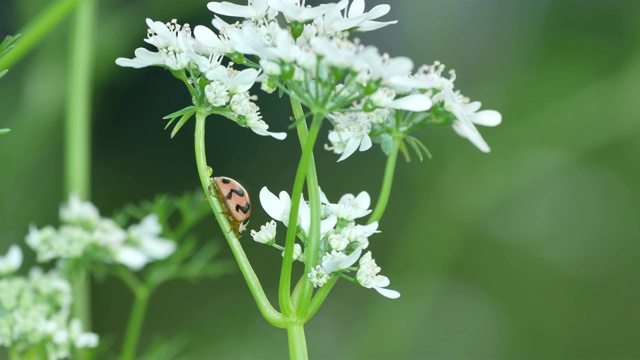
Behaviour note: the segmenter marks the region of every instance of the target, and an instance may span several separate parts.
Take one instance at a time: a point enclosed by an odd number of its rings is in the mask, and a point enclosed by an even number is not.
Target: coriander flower
[[[122,58],[116,59],[116,64],[124,67],[141,68],[149,66],[161,66],[166,67],[172,70],[181,70],[186,68],[189,63],[189,59],[193,41],[188,23],[183,26],[177,24],[176,20],[165,24],[159,21],[154,21],[146,18],[146,22],[149,27],[148,36],[144,41],[156,47],[159,52],[152,52],[144,48],[137,48],[134,53],[136,57],[132,59]]]
[[[500,113],[494,110],[485,110],[479,111],[481,104],[479,101],[460,105],[461,110],[469,121],[474,124],[484,126],[495,127],[501,123],[502,118]],[[455,120],[452,124],[452,127],[456,133],[462,137],[467,139],[480,150],[486,153],[490,152],[490,148],[478,131],[472,131],[459,120]]]
[[[342,196],[337,204],[330,204],[331,208],[336,217],[340,219],[349,221],[366,216],[372,211],[369,208],[371,200],[369,194],[363,191],[356,196],[352,194],[346,194]]]
[[[100,216],[97,208],[91,202],[84,202],[75,194],[71,194],[68,203],[61,205],[59,215],[61,221],[71,224],[74,224],[82,226],[93,226],[100,221]]]
[[[314,288],[321,287],[325,284],[330,280],[330,276],[323,270],[322,266],[319,265],[314,268],[312,268],[307,276],[313,285]]]
[[[22,263],[23,259],[23,255],[21,250],[19,246],[15,245],[11,245],[6,255],[4,256],[0,256],[0,276],[10,274],[14,272],[19,269]]]
[[[128,240],[126,245],[116,249],[116,261],[123,264],[131,269],[135,271],[139,270],[147,264],[153,261],[168,258],[175,250],[177,245],[173,241],[159,237],[162,230],[156,214],[149,214],[138,224],[130,226],[128,230]]]
[[[315,7],[305,5],[305,0],[269,0],[268,2],[270,7],[282,13],[285,17],[286,21],[290,23],[293,22],[304,23],[315,19],[335,9],[341,10],[347,5],[347,1],[344,0],[337,4],[333,3],[329,4],[322,4]]]
[[[28,277],[17,277],[0,279],[0,346],[5,346],[11,348],[17,358],[28,357],[29,352],[35,348],[41,349],[45,358],[53,360],[70,358],[73,349],[97,347],[99,337],[93,333],[83,331],[79,320],[70,318],[71,308],[73,299],[71,285],[55,271],[44,273],[37,268],[31,270]]]
[[[294,243],[293,254],[293,260],[295,261],[299,261],[304,262],[304,256],[301,245],[296,243],[295,245]],[[283,251],[281,254],[282,257],[284,257],[285,252]]]
[[[268,0],[248,0],[248,4],[245,6],[223,1],[225,2],[211,2],[207,4],[208,9],[213,12],[220,15],[250,19],[259,19],[268,14],[267,11],[269,7]]]
[[[256,242],[264,244],[271,245],[275,243],[276,231],[276,224],[274,220],[271,221],[261,226],[260,231],[256,232],[255,230],[251,230],[250,234]]]
[[[326,274],[330,274],[344,270],[350,267],[358,261],[362,252],[362,248],[358,247],[352,253],[348,255],[341,251],[334,250],[330,253],[323,256],[322,261],[322,268]]]
[[[260,201],[263,208],[274,220],[281,222],[286,226],[288,226],[290,210],[291,208],[291,199],[288,193],[281,191],[278,198],[265,187],[263,187],[260,192]],[[300,202],[298,216],[298,225],[305,234],[309,234],[311,218],[310,209],[308,204],[301,197]],[[321,237],[336,226],[337,218],[332,215],[321,220]]]
[[[379,22],[373,20],[386,15],[390,10],[390,6],[385,4],[376,6],[368,12],[364,12],[365,6],[365,0],[353,0],[351,4],[348,8],[345,7],[342,13],[339,8],[335,8],[328,12],[323,18],[317,19],[316,23],[329,33],[337,33],[351,29],[363,32],[375,30],[391,24],[397,23],[397,21]]]
[[[367,252],[360,260],[360,265],[357,274],[357,280],[364,288],[372,288],[379,292],[382,295],[388,298],[393,299],[399,298],[400,294],[396,291],[385,288],[390,284],[390,280],[384,276],[378,275],[381,269],[377,265],[371,256],[371,252]]]

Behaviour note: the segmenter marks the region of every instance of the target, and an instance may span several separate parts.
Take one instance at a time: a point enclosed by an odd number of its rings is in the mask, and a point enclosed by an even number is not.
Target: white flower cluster
[[[142,269],[145,265],[153,261],[167,258],[175,251],[176,245],[173,241],[160,237],[162,229],[155,214],[148,215],[138,224],[131,225],[126,230],[119,227],[113,220],[101,217],[96,207],[89,202],[82,202],[76,195],[71,195],[68,204],[61,205],[60,216],[62,224],[58,229],[49,226],[39,229],[32,225],[26,239],[26,243],[36,252],[38,262],[44,262],[57,259],[74,259],[81,258],[90,259],[106,263],[120,263],[135,271]]]
[[[9,347],[18,354],[22,354],[27,358],[65,359],[70,357],[73,348],[89,348],[96,347],[98,343],[98,336],[93,333],[82,331],[82,325],[78,319],[70,319],[72,296],[70,284],[55,272],[44,273],[36,268],[31,271],[28,277],[12,277],[0,279],[0,346]]]
[[[459,135],[468,139],[485,153],[489,148],[473,124],[496,127],[502,120],[497,111],[479,111],[480,103],[470,101],[453,88],[454,77],[442,77],[444,66],[438,63],[422,66],[414,73],[412,59],[381,54],[376,47],[362,45],[359,40],[349,38],[352,33],[379,29],[397,21],[375,21],[390,11],[390,5],[378,5],[366,12],[365,0],[347,0],[315,6],[306,5],[304,0],[248,0],[246,6],[227,2],[210,2],[207,7],[215,14],[212,24],[216,31],[204,26],[196,26],[192,32],[188,25],[181,26],[174,21],[165,24],[147,19],[149,30],[146,42],[156,47],[157,53],[138,47],[134,59],[118,58],[116,64],[129,67],[161,66],[180,73],[189,72],[188,80],[193,94],[213,108],[225,108],[228,112],[218,112],[261,135],[284,140],[286,133],[270,133],[249,90],[255,82],[262,82],[262,89],[270,93],[279,88],[314,111],[323,110],[336,125],[329,134],[330,150],[340,155],[339,162],[358,150],[363,151],[371,148],[371,135],[408,130],[415,124],[398,125],[396,120],[405,114],[415,122],[425,121],[433,114],[432,105],[454,116],[449,122]],[[230,25],[218,16],[226,16],[242,19]],[[232,61],[228,66],[221,65],[225,57]],[[237,64],[248,66],[243,70],[234,69]],[[277,21],[281,15],[286,22]]]
[[[307,276],[316,288],[322,286],[333,276],[357,270],[356,277],[357,282],[364,287],[374,289],[386,297],[395,299],[401,295],[397,292],[386,288],[389,284],[389,278],[379,275],[380,269],[372,258],[370,252],[362,255],[363,250],[369,246],[369,237],[375,233],[379,232],[377,221],[367,225],[356,225],[355,220],[370,214],[370,197],[367,192],[362,192],[356,196],[352,194],[346,194],[336,203],[330,203],[324,194],[320,191],[322,204],[321,236],[318,259],[319,265],[312,269]],[[277,196],[264,187],[260,193],[261,205],[271,217],[287,226],[291,207],[291,198],[284,190]],[[301,198],[298,217],[299,234],[304,243],[309,232],[310,222],[310,211],[309,204]],[[262,227],[260,231],[252,231],[251,234],[255,241],[274,246],[276,235],[276,224],[273,220]],[[295,243],[294,259],[303,261],[304,257],[301,245]],[[358,267],[352,267],[357,263]]]

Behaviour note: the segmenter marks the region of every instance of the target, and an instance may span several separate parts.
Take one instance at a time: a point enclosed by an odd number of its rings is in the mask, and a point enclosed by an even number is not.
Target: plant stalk
[[[84,200],[88,200],[90,196],[91,170],[91,116],[92,76],[95,44],[94,29],[96,14],[96,5],[94,0],[85,0],[75,13],[73,30],[71,36],[71,44],[69,66],[69,77],[67,91],[67,111],[65,123],[64,141],[65,145],[64,158],[65,170],[64,174],[65,184],[65,194],[75,194]],[[72,312],[74,317],[80,319],[84,331],[91,331],[90,279],[85,268],[77,267],[74,272],[71,281],[73,292],[73,299]],[[58,16],[62,16],[65,9],[71,9],[61,5],[74,6],[76,1],[66,1],[57,8]],[[78,349],[75,358],[82,360],[90,358],[90,353],[82,349]],[[9,54],[16,56],[20,54],[13,51]],[[35,35],[41,28],[33,30]],[[44,17],[50,21],[57,19]]]
[[[369,224],[380,220],[387,206],[392,186],[396,164],[402,139],[396,136],[393,139],[392,149],[388,156],[385,169],[383,182],[376,206],[368,221]]]
[[[205,130],[206,114],[202,113],[199,110],[196,114],[195,141],[195,155],[198,172],[202,187],[206,195],[208,201],[236,260],[243,276],[256,303],[260,312],[269,323],[277,327],[282,328],[286,327],[284,318],[279,312],[275,310],[269,301],[239,241],[232,229],[230,223],[226,217],[226,213],[218,197],[213,195],[209,189],[210,185],[210,179],[207,170],[207,165],[205,145]]]
[[[308,358],[305,335],[304,330],[303,324],[292,323],[288,326],[287,330],[289,346],[290,360],[307,360]]]
[[[150,294],[146,287],[141,286],[134,291],[135,299],[131,312],[120,357],[120,360],[132,360],[136,358],[136,351],[138,343],[143,326]]]

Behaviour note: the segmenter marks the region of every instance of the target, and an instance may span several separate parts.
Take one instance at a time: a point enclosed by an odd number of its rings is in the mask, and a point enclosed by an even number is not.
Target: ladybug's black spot
[[[231,183],[231,180],[228,178],[222,178],[222,183],[227,184]]]
[[[250,204],[248,202],[243,206],[242,206],[238,204],[236,205],[235,209],[237,212],[241,212],[245,214],[246,214],[249,212],[250,208]]]
[[[245,193],[243,189],[241,188],[237,189],[234,189],[230,190],[226,197],[227,199],[231,199],[233,195],[233,193],[237,194],[240,197],[244,197]]]

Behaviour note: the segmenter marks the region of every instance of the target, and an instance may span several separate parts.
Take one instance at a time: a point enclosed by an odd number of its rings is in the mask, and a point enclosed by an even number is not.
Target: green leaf
[[[0,78],[2,78],[8,71],[8,69],[4,69],[6,70],[0,71]]]
[[[430,159],[432,159],[432,156],[430,152],[426,147],[425,145],[420,142],[417,138],[409,136],[408,135],[405,139],[405,140],[411,147],[416,153],[419,157],[421,162],[422,160],[423,162],[423,153]]]
[[[189,114],[193,115],[197,110],[195,106],[189,106],[185,108],[170,114],[163,117],[165,120],[169,119],[169,122],[165,125],[165,130],[179,117],[184,115]]]
[[[406,162],[410,162],[411,160],[410,155],[406,146],[406,145],[404,141],[400,143],[400,147],[399,148],[404,157]]]
[[[421,149],[415,142],[413,138],[407,137],[405,140],[406,143],[414,150],[418,157],[421,162],[423,161],[423,157]]]
[[[20,36],[20,34],[18,34],[14,36],[6,36],[4,40],[0,44],[0,57],[4,56],[8,52],[14,47],[14,44]]]
[[[0,129],[0,136],[8,134],[11,130],[9,129]]]
[[[175,126],[171,134],[171,138],[173,138],[178,132],[181,128],[195,113],[196,112],[192,112],[190,113],[184,114],[182,117]]]

